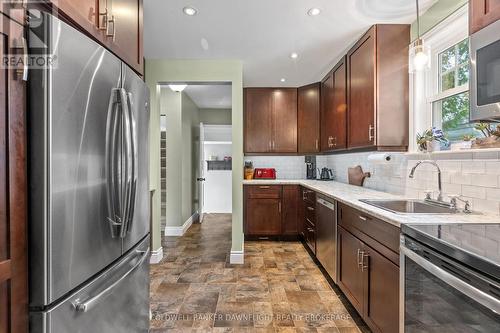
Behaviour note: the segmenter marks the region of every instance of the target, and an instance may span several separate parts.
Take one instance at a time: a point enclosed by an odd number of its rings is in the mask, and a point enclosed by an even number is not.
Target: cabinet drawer
[[[281,199],[282,187],[278,185],[252,185],[250,186],[246,185],[245,187],[247,194],[247,199]]]
[[[314,191],[303,188],[302,191],[302,197],[303,201],[310,204],[311,204],[314,208],[316,199],[316,194]]]
[[[400,228],[394,226],[388,223],[373,217],[344,204],[339,204],[339,213],[338,220],[340,225],[360,238],[365,242],[370,241],[365,239],[366,238],[359,234],[360,232],[393,251],[399,254],[399,242]]]

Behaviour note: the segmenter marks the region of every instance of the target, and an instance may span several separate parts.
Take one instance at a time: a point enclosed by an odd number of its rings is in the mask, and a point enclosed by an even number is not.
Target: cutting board
[[[348,180],[351,185],[363,186],[365,178],[369,177],[372,175],[368,172],[365,173],[360,165],[357,166],[348,168]]]

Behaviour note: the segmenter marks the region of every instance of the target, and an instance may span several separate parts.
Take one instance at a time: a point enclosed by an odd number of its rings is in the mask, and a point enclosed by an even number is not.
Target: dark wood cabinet
[[[470,35],[478,31],[492,23],[500,19],[500,0],[469,0],[469,27]]]
[[[305,243],[314,254],[316,254],[316,212],[315,208],[316,198],[316,194],[314,191],[301,187],[301,202],[300,207],[301,217],[300,215],[301,222],[299,223],[301,227],[300,234],[303,239]]]
[[[348,149],[357,149],[399,150],[406,151],[408,146],[409,115],[408,82],[408,49],[410,34],[409,25],[375,25],[366,32],[347,54],[347,96],[348,118]]]
[[[338,264],[339,270],[338,285],[365,321],[374,332],[385,333],[399,333],[399,321],[397,315],[399,311],[399,228],[365,214],[343,204],[339,204],[338,217],[339,228],[338,237],[339,260]]]
[[[62,13],[61,17],[70,21],[70,23],[77,26],[109,49],[119,57],[139,74],[143,75],[144,71],[143,54],[143,0],[55,0],[50,2]]]
[[[339,252],[338,273],[338,284],[356,310],[361,314],[363,313],[364,295],[364,286],[363,275],[360,269],[360,253],[363,248],[363,243],[339,226],[338,231],[338,248]]]
[[[297,89],[293,88],[246,88],[244,91],[244,150],[246,154],[297,154]]]
[[[347,149],[347,123],[346,78],[346,65],[344,56],[334,68],[323,80],[321,84],[321,96],[322,100],[321,107],[321,151],[326,152]]]
[[[282,211],[283,209],[282,218],[282,235],[289,235],[294,236],[298,235],[298,227],[299,205],[300,188],[296,185],[284,185],[282,188]]]
[[[363,248],[362,258],[362,262],[364,273],[365,285],[367,289],[364,301],[364,318],[374,332],[387,333],[399,333],[399,323],[397,319],[399,311],[399,267],[385,257],[369,246],[365,245]]]
[[[320,101],[320,83],[315,83],[313,84],[298,88],[298,138],[298,153],[303,154],[312,154],[320,152]]]
[[[28,293],[27,270],[27,171],[26,156],[27,152],[26,137],[26,84],[23,80],[22,68],[8,68],[2,67],[0,78],[0,96],[2,103],[0,110],[0,252],[0,332],[13,333],[28,332]],[[2,20],[0,38],[2,57],[9,55],[22,54],[23,50],[24,27],[15,21],[4,16]]]
[[[272,133],[272,93],[269,89],[263,88],[244,89],[244,139],[245,153],[265,153],[271,151]]]

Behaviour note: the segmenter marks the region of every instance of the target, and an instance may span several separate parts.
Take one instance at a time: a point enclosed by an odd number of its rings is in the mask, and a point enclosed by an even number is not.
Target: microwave
[[[486,27],[470,36],[470,60],[471,64],[470,83],[470,121],[500,121],[500,19]]]

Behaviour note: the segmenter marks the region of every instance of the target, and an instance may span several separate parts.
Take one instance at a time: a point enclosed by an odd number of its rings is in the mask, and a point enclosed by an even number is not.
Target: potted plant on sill
[[[481,132],[484,136],[484,138],[477,138],[472,144],[472,148],[500,148],[500,124],[495,127],[497,128],[492,129],[490,123],[477,123],[474,127],[477,131]]]
[[[428,152],[440,151],[442,146],[447,148],[449,145],[449,141],[446,139],[442,130],[433,127],[421,133],[417,134],[417,144],[420,151],[430,153]]]

